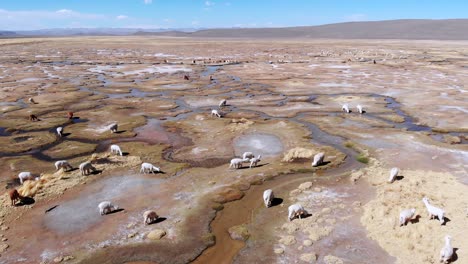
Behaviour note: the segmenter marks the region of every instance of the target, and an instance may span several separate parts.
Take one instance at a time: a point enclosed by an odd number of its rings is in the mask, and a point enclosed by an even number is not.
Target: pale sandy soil
[[[468,230],[467,212],[468,208],[468,200],[463,198],[468,190],[467,186],[458,182],[454,176],[449,173],[440,173],[424,170],[403,170],[399,173],[403,178],[392,183],[387,183],[390,168],[381,163],[374,160],[369,167],[355,173],[352,177],[359,177],[371,183],[376,190],[376,198],[363,206],[364,212],[361,221],[368,231],[368,236],[377,241],[382,248],[397,259],[396,263],[439,263],[439,253],[445,243],[444,237],[449,234],[452,238],[452,245],[456,250],[455,263],[464,263],[468,261],[467,251],[463,249],[468,247],[468,240],[466,236],[466,230]],[[428,213],[422,201],[422,197],[428,197],[432,205],[443,208],[446,213],[446,225],[441,225],[437,219],[430,220]],[[400,228],[398,219],[400,211],[408,208],[416,208],[416,214],[413,221]]]

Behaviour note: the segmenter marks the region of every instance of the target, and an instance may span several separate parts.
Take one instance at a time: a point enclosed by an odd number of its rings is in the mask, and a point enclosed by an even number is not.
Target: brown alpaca
[[[32,114],[29,115],[29,120],[32,121],[38,121],[38,117],[36,115]]]
[[[13,206],[15,205],[17,200],[22,200],[23,198],[16,189],[13,189],[9,191],[9,196],[11,200],[11,205]]]

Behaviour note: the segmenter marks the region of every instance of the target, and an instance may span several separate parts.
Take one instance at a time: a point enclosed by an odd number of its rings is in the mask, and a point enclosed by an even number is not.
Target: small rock
[[[283,254],[284,253],[284,249],[282,248],[275,248],[274,251],[275,254]]]
[[[151,239],[152,240],[159,240],[166,235],[166,232],[164,230],[158,229],[156,229],[152,231],[147,234],[147,238]]]
[[[216,184],[216,181],[209,181],[208,184],[212,185]]]
[[[323,208],[322,211],[322,213],[327,214],[328,214],[332,211],[331,210],[330,208]]]
[[[2,238],[2,240],[3,242],[9,240],[6,238]]]
[[[74,257],[69,255],[64,257],[64,261],[68,261],[74,259]]]
[[[228,229],[228,231],[230,235],[231,238],[235,240],[245,241],[250,237],[250,233],[248,231],[247,227],[244,225],[237,225],[239,226],[234,226]]]
[[[128,234],[127,237],[128,238],[132,238],[136,236],[138,234],[136,233],[130,233],[132,234]]]
[[[298,188],[301,190],[306,190],[311,188],[312,186],[312,182],[305,182],[301,184],[300,184]]]
[[[317,187],[313,189],[315,190],[313,191],[317,192],[321,192],[322,189],[318,187]]]
[[[342,264],[344,263],[343,260],[337,257],[330,255],[328,255],[324,257],[324,260],[323,258],[325,264]]]
[[[303,243],[304,246],[310,246],[314,243],[310,240],[304,240]]]
[[[9,245],[5,243],[1,243],[3,244],[0,244],[0,252],[5,252],[9,246]]]
[[[7,230],[10,228],[7,226],[2,226],[1,229],[3,231]]]
[[[296,243],[296,240],[294,236],[284,236],[278,241],[281,243],[285,245],[291,245]]]
[[[55,263],[59,263],[63,261],[63,257],[59,256],[59,257],[54,258],[53,262]]]
[[[304,254],[301,254],[300,259],[301,260],[308,263],[315,263],[315,262],[317,259],[317,255],[314,253],[308,253]]]
[[[303,191],[299,189],[295,189],[290,192],[290,196],[296,196],[298,195]]]
[[[135,226],[137,224],[133,223],[131,223],[127,225],[127,228],[131,228]]]

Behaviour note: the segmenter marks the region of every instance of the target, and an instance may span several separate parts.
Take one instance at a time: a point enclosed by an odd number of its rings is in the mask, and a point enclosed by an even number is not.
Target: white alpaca
[[[241,168],[244,162],[248,162],[251,160],[247,159],[235,158],[230,161],[230,165],[229,168],[234,168],[238,169]]]
[[[152,223],[158,219],[160,217],[155,213],[157,212],[151,211],[145,211],[143,215],[144,219],[144,224],[148,225]]]
[[[148,163],[142,163],[140,171],[140,173],[151,173],[160,172],[160,168],[157,167],[152,164]]]
[[[221,118],[221,116],[219,112],[217,111],[219,110],[213,109],[211,112],[211,116],[215,116]]]
[[[123,156],[122,153],[121,148],[117,145],[111,145],[110,148],[111,153],[120,154],[118,155]]]
[[[345,113],[350,113],[349,107],[348,104],[344,104],[343,106],[342,104],[342,111],[347,112]]]
[[[429,199],[426,197],[425,196],[422,200],[426,207],[430,217],[430,219],[433,219],[433,217],[437,216],[441,225],[444,224],[444,215],[445,213],[443,209],[436,207],[430,204],[429,203]]]
[[[250,159],[255,157],[255,155],[251,152],[244,152],[242,156],[243,159]]]
[[[35,181],[39,180],[39,177],[34,177],[31,172],[20,172],[18,175],[18,177],[20,181],[20,182],[22,185],[24,181],[29,180],[37,180]]]
[[[390,172],[390,176],[388,182],[390,183],[394,182],[394,181],[396,178],[399,172],[399,169],[397,167],[393,167],[395,168],[392,168]]]
[[[226,106],[227,102],[227,101],[228,100],[224,99],[220,101],[219,106],[220,107]]]
[[[92,172],[96,171],[96,168],[89,162],[84,162],[79,165],[79,168],[82,175],[87,175],[91,173]]]
[[[445,244],[443,248],[441,249],[440,254],[440,262],[447,263],[452,258],[453,252],[453,248],[451,245],[451,236],[447,235],[446,237],[445,235]]]
[[[410,220],[411,220],[414,215],[416,210],[413,208],[411,209],[407,209],[400,212],[399,223],[400,221],[400,226],[405,225]]]
[[[272,190],[270,189],[268,189],[264,191],[263,196],[264,203],[267,208],[271,206],[271,204],[274,199],[274,194]]]
[[[98,206],[100,214],[103,215],[108,214],[119,209],[118,206],[113,205],[110,201],[106,201],[99,203],[99,205]]]
[[[324,154],[325,153],[321,152],[317,154],[316,154],[313,159],[312,166],[313,167],[320,166],[323,162],[324,158]]]
[[[250,164],[249,168],[252,168],[252,166],[256,167],[259,161],[260,163],[261,159],[261,155],[257,155],[259,156],[256,158],[251,158],[250,160]]]
[[[65,172],[68,168],[68,170],[72,170],[74,168],[67,162],[69,161],[63,160],[58,160],[60,161],[56,161],[55,164],[56,170],[60,170],[59,169],[63,168],[63,169]]]
[[[63,129],[63,127],[58,127],[57,126],[56,131],[59,137],[62,137]]]
[[[300,220],[302,215],[306,215],[307,213],[307,211],[301,206],[303,205],[298,204],[294,204],[288,207],[288,220],[291,221],[295,218],[298,217]]]
[[[363,114],[363,107],[360,105],[358,105],[356,106],[359,113],[362,114]]]
[[[28,98],[29,102],[35,104],[36,103],[33,98],[29,98],[29,100]]]
[[[112,133],[116,133],[118,130],[118,124],[116,123],[112,124],[109,126],[109,128],[111,132]]]

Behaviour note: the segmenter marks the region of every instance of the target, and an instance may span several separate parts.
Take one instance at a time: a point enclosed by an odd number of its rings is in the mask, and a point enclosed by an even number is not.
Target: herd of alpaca
[[[239,169],[242,168],[244,163],[250,163],[249,168],[257,167],[259,162],[261,162],[261,155],[256,156],[251,152],[244,152],[242,156],[231,159],[229,168]],[[425,196],[422,200],[431,219],[437,218],[442,226],[445,222],[445,211],[429,203],[429,199]],[[296,203],[288,206],[288,220],[291,221],[297,218],[307,217],[308,213],[301,204]],[[451,236],[447,235],[445,238],[445,244],[440,253],[440,262],[447,263],[452,259],[454,251],[451,245]],[[401,210],[399,217],[399,226],[406,226],[408,222],[411,222],[416,213],[415,208]],[[104,215],[109,214],[119,210],[119,207],[115,205],[110,201],[103,201],[98,204],[99,214]],[[268,189],[263,192],[263,201],[266,208],[272,207],[275,197],[272,189]],[[97,171],[90,161],[86,161],[79,165],[80,173],[85,176]],[[157,221],[160,218],[156,212],[149,210],[143,213],[144,224],[148,225]],[[161,169],[150,163],[141,163],[140,173],[160,173]],[[9,190],[10,204],[14,206],[25,198],[15,189]],[[56,170],[70,171],[74,169],[67,160],[60,160],[55,162],[55,166]],[[28,180],[39,180],[39,177],[35,176],[30,172],[25,171],[18,174],[18,177],[21,184]],[[324,164],[325,153],[322,152],[315,154],[312,160],[312,167],[316,167]],[[393,183],[397,178],[399,173],[399,169],[395,167],[390,170],[390,176],[387,183]],[[110,146],[110,153],[122,156],[124,155],[121,149],[118,145],[114,144]],[[113,133],[118,133],[118,126],[116,122],[107,127]],[[223,116],[218,109],[211,109],[211,115],[220,118]],[[348,104],[342,104],[342,111],[349,114],[351,111]],[[222,99],[218,106],[220,110],[223,107],[227,106],[227,99]],[[63,137],[63,127],[56,127],[57,136]],[[365,113],[361,105],[356,106],[359,114]],[[38,121],[37,116],[31,114],[29,118],[32,121]],[[67,117],[73,120],[73,112],[67,112]],[[36,104],[33,98],[29,98],[29,103]]]

